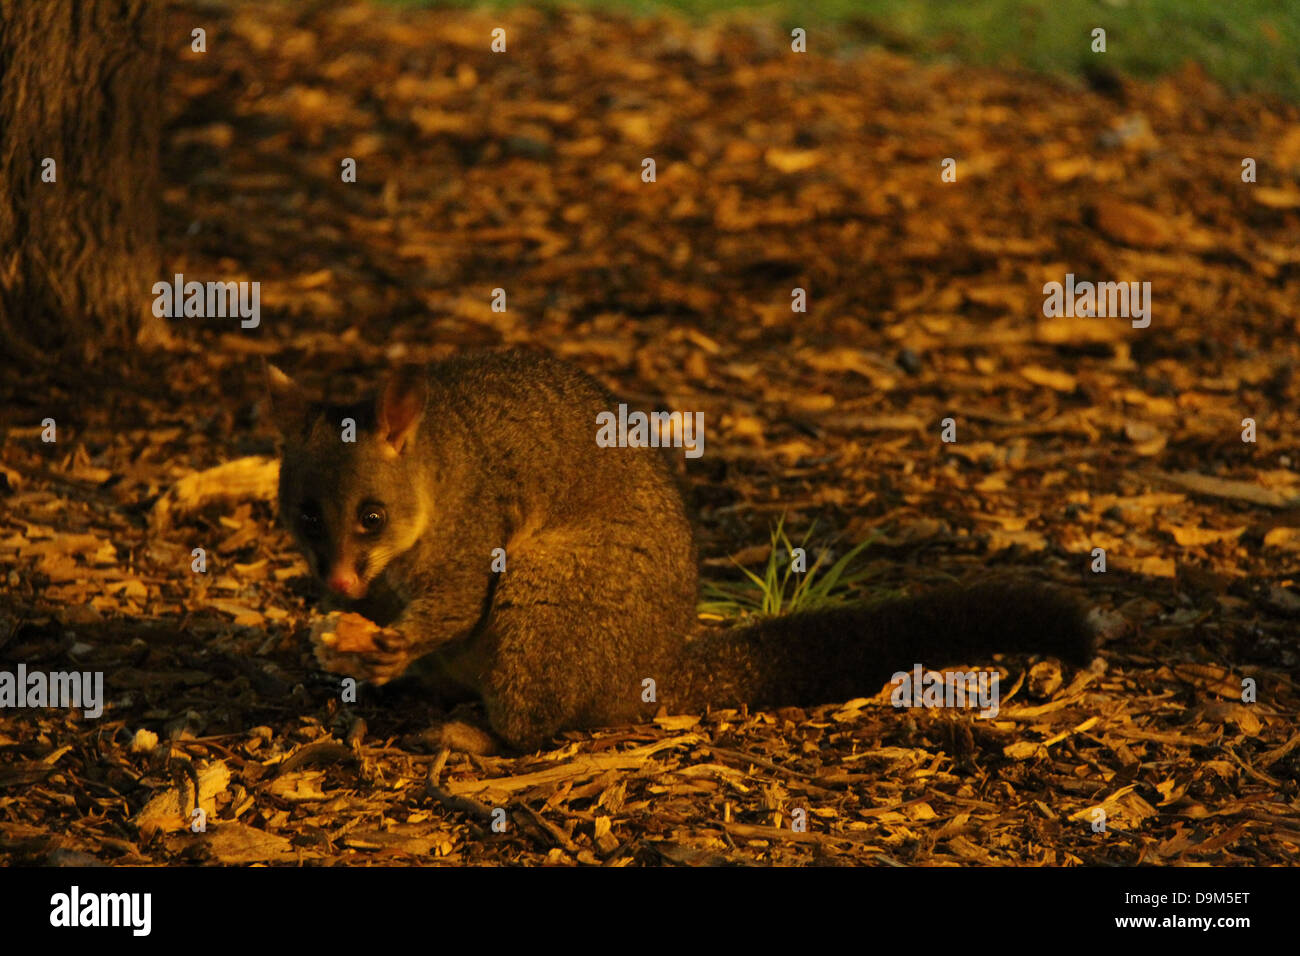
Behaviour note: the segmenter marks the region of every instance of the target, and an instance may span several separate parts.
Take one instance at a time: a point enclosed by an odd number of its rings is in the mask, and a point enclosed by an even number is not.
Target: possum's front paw
[[[350,612],[334,612],[318,619],[313,626],[311,636],[315,658],[322,669],[379,685],[387,682],[403,673],[414,656],[408,643],[400,631],[380,626],[358,614]]]

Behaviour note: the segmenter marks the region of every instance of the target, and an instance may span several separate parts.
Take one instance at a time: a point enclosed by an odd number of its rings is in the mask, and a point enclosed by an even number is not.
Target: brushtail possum
[[[614,409],[614,398],[596,381],[561,360],[514,351],[462,357],[389,375],[372,400],[349,406],[314,403],[279,369],[268,367],[271,407],[284,441],[278,494],[281,519],[344,614],[314,637],[316,658],[327,671],[381,683],[410,671],[432,681],[442,696],[480,698],[495,734],[517,750],[535,750],[559,731],[646,721],[662,706],[681,714],[713,707],[812,705],[873,693],[912,664],[968,663],[995,651],[1031,651],[1086,661],[1093,638],[1077,603],[1062,594],[1023,584],[947,590],[881,604],[797,614],[707,633],[696,624],[697,570],[692,533],[669,462],[658,447],[601,447],[596,440],[598,415]],[[344,441],[347,418],[354,422],[354,441]]]

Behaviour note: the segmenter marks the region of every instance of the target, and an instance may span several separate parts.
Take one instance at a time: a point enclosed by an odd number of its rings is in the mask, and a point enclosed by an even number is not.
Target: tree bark
[[[162,4],[151,0],[0,0],[0,339],[9,354],[40,363],[71,360],[89,361],[108,349],[161,340],[166,332],[150,310],[152,284],[161,279],[158,241]],[[52,159],[55,182],[42,181],[48,170]]]

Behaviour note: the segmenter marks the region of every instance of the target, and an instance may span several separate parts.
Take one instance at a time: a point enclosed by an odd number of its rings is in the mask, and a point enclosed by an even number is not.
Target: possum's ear
[[[376,419],[379,436],[394,456],[400,454],[413,437],[424,412],[428,396],[427,372],[422,368],[414,367],[394,371],[388,376],[376,402]]]
[[[301,433],[305,424],[309,405],[306,395],[297,383],[274,365],[269,363],[265,366],[268,394],[270,400],[271,416],[277,428],[283,436],[290,437]]]

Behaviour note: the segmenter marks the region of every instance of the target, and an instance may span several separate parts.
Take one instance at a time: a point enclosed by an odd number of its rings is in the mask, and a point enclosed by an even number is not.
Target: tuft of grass
[[[865,565],[853,566],[875,539],[874,535],[859,543],[831,564],[826,551],[821,551],[804,573],[793,570],[792,553],[795,547],[784,528],[785,518],[783,514],[770,533],[771,551],[761,575],[736,563],[747,580],[731,583],[705,582],[703,586],[704,598],[698,606],[699,613],[726,618],[751,616],[769,617],[835,606],[861,600],[861,591],[876,573],[876,569]],[[798,545],[808,555],[808,544],[815,529],[815,522]]]

